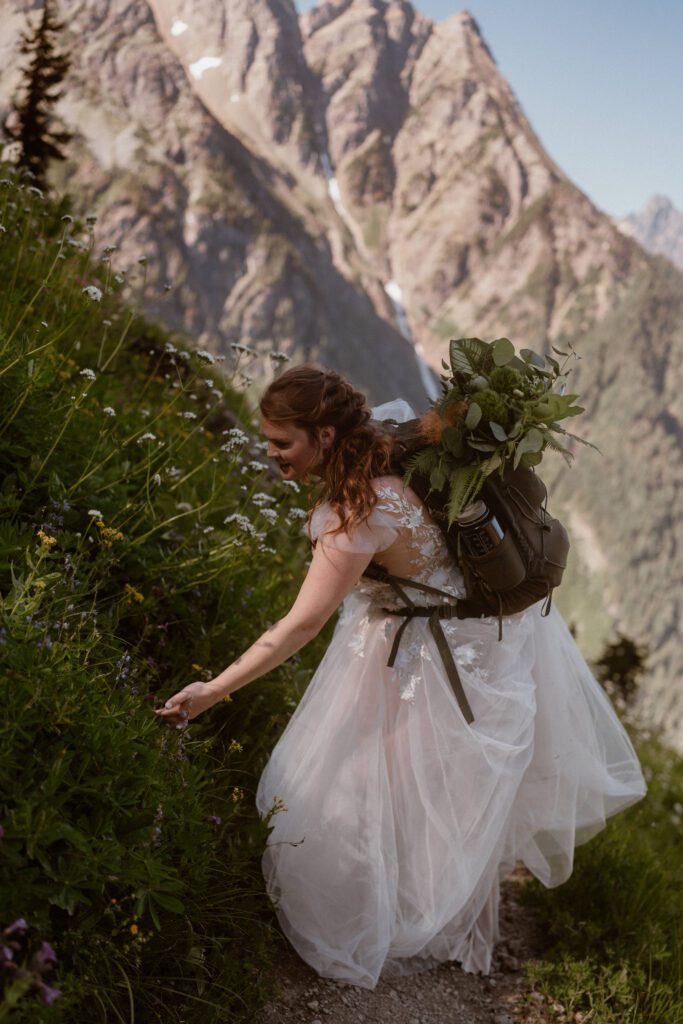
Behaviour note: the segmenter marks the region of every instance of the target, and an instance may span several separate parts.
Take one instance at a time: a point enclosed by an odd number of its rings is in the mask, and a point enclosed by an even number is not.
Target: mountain
[[[664,255],[669,258],[679,269],[683,269],[683,213],[676,208],[669,199],[661,195],[653,195],[640,212],[631,214],[624,218],[615,220],[616,225],[625,233],[637,239],[648,252]]]
[[[683,594],[681,394],[683,383],[683,274],[666,258],[651,254],[594,206],[546,154],[471,15],[464,10],[436,24],[402,0],[327,0],[299,17],[291,0],[78,0],[58,8],[68,22],[63,44],[77,56],[58,110],[74,137],[67,162],[52,169],[55,188],[69,188],[82,211],[99,213],[98,245],[116,244],[124,264],[147,254],[150,291],[144,310],[217,352],[238,341],[337,366],[378,402],[400,394],[424,411],[451,337],[509,337],[519,347],[570,352],[571,384],[586,410],[575,428],[603,454],[571,441],[575,465],[549,454],[541,466],[554,513],[567,522],[572,542],[569,571],[556,598],[588,656],[596,654],[614,626],[651,649],[648,679],[637,710],[683,748],[683,692],[675,685],[683,667],[680,633]],[[33,0],[6,0],[7,17],[0,52],[0,115],[7,106],[18,75],[17,35]],[[253,372],[257,387],[269,375],[266,369]],[[174,289],[162,298],[162,284],[169,279]]]

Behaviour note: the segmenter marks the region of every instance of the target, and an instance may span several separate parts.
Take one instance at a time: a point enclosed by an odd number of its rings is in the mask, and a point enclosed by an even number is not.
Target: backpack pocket
[[[474,574],[482,579],[492,591],[506,591],[519,585],[526,578],[526,566],[512,539],[510,531],[506,531],[500,542],[492,550],[481,556],[475,556],[463,553],[461,557],[471,569]]]

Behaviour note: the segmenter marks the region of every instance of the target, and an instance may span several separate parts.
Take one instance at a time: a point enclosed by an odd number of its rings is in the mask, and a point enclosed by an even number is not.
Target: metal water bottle
[[[473,556],[482,556],[493,550],[503,540],[504,532],[494,514],[490,512],[487,506],[483,500],[477,500],[467,505],[456,519],[461,531],[461,542],[464,553]]]

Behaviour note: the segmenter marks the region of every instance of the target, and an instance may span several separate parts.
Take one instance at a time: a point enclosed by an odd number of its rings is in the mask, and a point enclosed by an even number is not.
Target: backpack
[[[461,548],[461,531],[456,521],[448,528],[446,511],[447,493],[432,490],[427,476],[414,472],[409,484],[419,496],[442,531],[447,545],[464,577],[466,598],[457,600],[457,618],[497,615],[498,619],[498,639],[502,640],[502,616],[517,613],[544,599],[543,617],[550,613],[553,589],[560,585],[567,562],[569,539],[565,526],[547,512],[547,489],[533,468],[507,466],[502,477],[497,471],[487,476],[479,495],[495,515],[504,531],[504,538],[493,550],[482,556],[467,555]],[[398,424],[392,420],[381,421],[394,437],[392,472],[404,476],[406,460],[426,444],[417,429],[418,419]],[[392,584],[390,574],[376,563],[370,563],[366,575]]]

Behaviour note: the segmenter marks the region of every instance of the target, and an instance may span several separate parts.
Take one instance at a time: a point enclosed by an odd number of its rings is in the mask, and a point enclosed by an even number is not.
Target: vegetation
[[[280,939],[262,882],[260,858],[270,827],[253,806],[257,779],[328,640],[327,630],[296,657],[178,732],[154,720],[153,706],[194,678],[209,680],[289,608],[303,573],[302,499],[295,484],[275,481],[261,458],[263,445],[253,434],[249,396],[237,386],[243,366],[256,358],[247,345],[233,345],[231,366],[146,322],[123,301],[121,290],[144,285],[145,265],[114,269],[111,246],[99,265],[92,263],[93,225],[73,221],[66,201],[48,202],[37,188],[4,166],[0,172],[0,447],[0,745],[0,926],[5,952],[0,973],[0,1018],[21,1021],[179,1021],[196,1012],[205,1023],[250,1020],[270,987],[268,964]],[[271,353],[275,366],[287,357]]]

